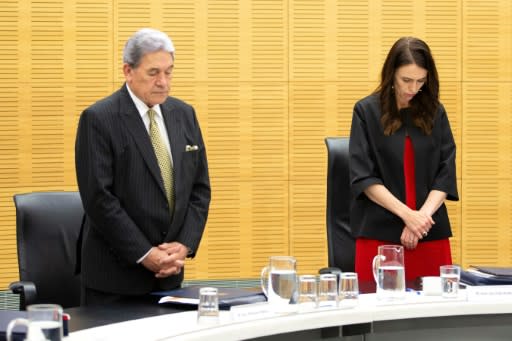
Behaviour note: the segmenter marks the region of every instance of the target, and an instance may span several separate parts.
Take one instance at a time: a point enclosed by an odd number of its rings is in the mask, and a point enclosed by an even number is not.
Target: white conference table
[[[512,295],[467,301],[465,290],[462,290],[457,299],[445,299],[439,296],[426,296],[408,293],[405,300],[397,302],[379,302],[374,294],[361,294],[357,307],[342,309],[319,309],[309,312],[296,312],[282,315],[256,314],[250,318],[234,319],[229,311],[221,311],[219,322],[212,325],[197,324],[197,311],[190,311],[126,321],[72,332],[65,340],[69,341],[144,340],[236,340],[247,339],[270,340],[407,340],[512,340]],[[343,329],[348,326],[360,329],[359,335],[346,336]]]

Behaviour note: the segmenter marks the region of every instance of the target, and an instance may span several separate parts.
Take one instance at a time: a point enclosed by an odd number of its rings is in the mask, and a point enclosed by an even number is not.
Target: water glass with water
[[[218,322],[219,314],[218,293],[218,289],[213,287],[204,287],[199,289],[199,294],[198,313],[197,317],[198,323],[205,324],[214,324]]]
[[[23,325],[27,327],[27,341],[36,340],[61,341],[63,338],[62,315],[63,311],[61,306],[54,304],[35,304],[27,306],[27,319],[19,318],[10,321],[7,327],[6,332],[8,341],[12,341],[12,334],[13,330],[16,325]]]
[[[358,282],[358,278],[357,273],[353,272],[345,272],[340,274],[339,303],[339,307],[353,307],[357,305],[359,293]]]
[[[318,297],[318,306],[324,308],[334,308],[338,306],[338,282],[336,274],[321,274],[319,278]]]
[[[378,254],[374,257],[372,266],[373,268],[373,273],[376,284],[377,298],[381,300],[392,300],[405,298],[405,280],[404,257],[404,248],[400,245],[382,245],[378,247]]]
[[[444,265],[440,267],[440,271],[442,291],[442,296],[446,298],[456,298],[458,295],[459,284],[460,278],[460,267],[456,265]]]
[[[299,311],[309,311],[314,310],[317,306],[317,279],[315,275],[299,275],[298,291],[299,289],[298,297]]]

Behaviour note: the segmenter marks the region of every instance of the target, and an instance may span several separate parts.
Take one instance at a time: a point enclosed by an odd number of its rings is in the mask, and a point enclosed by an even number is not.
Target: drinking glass
[[[312,275],[301,275],[299,278],[299,285],[298,283],[299,290],[299,294],[298,298],[299,308],[300,311],[307,311],[315,309],[317,306],[317,280],[316,276]]]
[[[357,305],[359,293],[358,282],[358,278],[357,273],[353,272],[345,272],[340,275],[339,305],[342,307],[353,307]]]
[[[338,293],[337,276],[334,274],[321,274],[319,279],[318,298],[318,307],[338,307]]]
[[[459,284],[460,278],[460,267],[456,265],[444,265],[440,267],[440,271],[442,291],[442,296],[446,298],[456,298],[458,295]]]
[[[63,337],[62,318],[62,308],[60,305],[52,304],[35,304],[27,306],[27,319],[23,318],[18,318],[10,321],[6,329],[7,341],[11,341],[13,329],[17,325],[23,325],[27,327],[27,335],[26,340],[40,340],[45,339],[49,341],[61,341]]]
[[[218,289],[213,287],[204,287],[199,289],[199,294],[198,313],[197,318],[199,323],[214,323],[218,322],[219,315],[218,294]]]

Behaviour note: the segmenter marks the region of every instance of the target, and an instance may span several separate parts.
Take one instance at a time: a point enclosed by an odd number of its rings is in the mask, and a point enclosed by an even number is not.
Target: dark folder
[[[502,267],[482,266],[470,266],[473,268],[483,273],[495,276],[502,276],[511,277],[512,279],[512,267]]]
[[[461,282],[470,285],[512,285],[512,273],[510,268],[486,267],[473,266],[466,271],[461,271]]]
[[[246,288],[221,287],[218,288],[219,304],[219,309],[227,310],[232,306],[246,304],[257,303],[266,301],[266,297],[260,289]],[[198,305],[199,289],[203,286],[194,285],[172,290],[153,292],[152,294],[161,297],[160,302],[162,304],[193,305]]]

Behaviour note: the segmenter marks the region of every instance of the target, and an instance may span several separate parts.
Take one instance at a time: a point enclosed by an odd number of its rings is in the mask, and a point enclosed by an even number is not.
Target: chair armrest
[[[9,284],[9,289],[14,293],[20,295],[20,309],[25,310],[28,305],[35,303],[37,296],[36,286],[33,282],[25,281],[16,281],[18,282],[13,282]]]
[[[340,268],[334,267],[325,267],[323,268],[322,268],[318,271],[320,275],[321,274],[336,274],[339,278],[339,276],[342,272]]]

